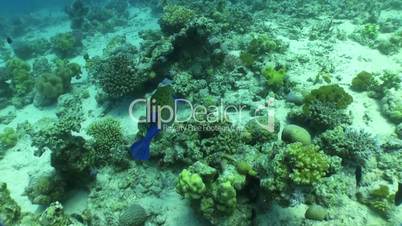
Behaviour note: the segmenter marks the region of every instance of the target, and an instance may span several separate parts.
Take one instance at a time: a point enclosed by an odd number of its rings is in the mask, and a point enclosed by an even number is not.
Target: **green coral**
[[[18,140],[18,135],[14,128],[8,127],[6,127],[0,135],[0,147],[7,149],[12,148],[17,144]]]
[[[241,60],[245,65],[246,66],[250,67],[254,65],[254,64],[258,59],[266,54],[276,52],[281,52],[285,50],[286,46],[279,40],[265,33],[261,34],[252,34],[251,40],[247,44],[245,50],[243,50],[240,54],[240,58]]]
[[[34,81],[32,77],[30,72],[31,68],[29,64],[18,58],[13,58],[9,60],[8,60],[6,64],[6,69],[10,77],[11,81],[11,88],[13,91],[14,95],[20,98],[22,98],[29,94],[32,90],[34,85]]]
[[[263,76],[266,80],[269,87],[275,88],[279,88],[283,86],[285,81],[286,75],[286,71],[284,68],[280,68],[278,69],[270,66],[266,66],[268,67],[263,68],[262,73]]]
[[[7,184],[3,183],[0,182],[0,223],[2,223],[6,225],[18,225],[19,222],[21,217],[21,209],[15,201],[11,198],[9,190],[7,188]]]
[[[353,101],[353,99],[343,88],[336,84],[334,85],[330,85],[322,86],[317,89],[312,90],[309,95],[308,94],[305,98],[304,108],[303,106],[304,111],[308,111],[310,105],[315,102],[328,103],[333,103],[337,109],[344,109],[348,107]]]
[[[330,165],[328,158],[323,152],[319,150],[317,146],[309,145],[304,145],[300,143],[295,143],[287,146],[287,157],[289,161],[287,164],[292,167],[289,176],[292,181],[297,184],[310,185],[318,181],[328,173]]]
[[[352,39],[363,45],[368,45],[366,46],[374,47],[376,42],[376,40],[379,34],[379,27],[378,25],[369,23],[370,24],[366,24],[363,26],[358,28],[351,36]]]
[[[79,49],[81,46],[81,40],[80,40],[71,32],[67,32],[65,33],[60,33],[51,38],[51,41],[52,47],[55,53],[59,56],[63,58],[70,57],[74,55]]]
[[[94,122],[89,127],[87,131],[88,135],[92,136],[93,140],[91,145],[96,152],[95,158],[97,162],[101,164],[106,163],[114,156],[113,150],[117,149],[126,143],[125,140],[120,122],[112,118],[105,118]]]
[[[218,221],[231,219],[236,212],[239,202],[239,192],[247,185],[246,176],[239,173],[233,165],[227,165],[220,175],[216,176],[217,170],[201,162],[197,162],[181,172],[176,189],[178,193],[187,198],[191,199],[195,206],[202,214],[206,218],[213,223]],[[244,173],[251,174],[255,174],[250,168],[244,167]]]
[[[356,76],[352,81],[352,89],[359,92],[366,91],[370,90],[370,87],[373,86],[373,85],[375,81],[373,76],[371,73],[364,71],[363,71],[356,75]]]
[[[160,20],[161,29],[166,33],[171,34],[175,33],[179,31],[187,25],[191,20],[195,18],[195,14],[194,11],[183,6],[177,5],[167,5],[163,10],[163,14]]]
[[[323,153],[316,145],[304,145],[300,143],[294,143],[277,149],[268,156],[259,160],[258,167],[258,173],[261,179],[261,187],[270,193],[271,198],[280,200],[281,201],[288,201],[290,193],[292,193],[296,186],[303,186],[310,187],[318,182],[330,172],[339,162]]]
[[[179,180],[176,186],[176,191],[180,194],[184,196],[186,198],[196,199],[200,199],[205,192],[206,191],[206,187],[201,177],[196,173],[191,173],[189,170],[185,169],[180,173],[179,178]]]
[[[213,190],[212,192],[216,202],[216,209],[224,213],[228,213],[229,214],[233,212],[236,207],[237,203],[236,189],[234,187],[231,183],[230,181],[225,181],[217,183],[214,187],[213,185]]]

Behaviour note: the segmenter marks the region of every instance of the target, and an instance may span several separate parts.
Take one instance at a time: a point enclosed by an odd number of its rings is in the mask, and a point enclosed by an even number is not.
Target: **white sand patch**
[[[7,152],[5,156],[0,162],[0,181],[6,183],[11,194],[11,196],[21,207],[23,212],[24,211],[36,212],[38,205],[33,205],[27,197],[22,195],[25,189],[29,182],[29,175],[33,175],[38,173],[46,171],[51,170],[50,161],[50,152],[46,152],[40,157],[35,157],[33,154],[33,150],[30,145],[29,139],[20,140],[17,146]]]

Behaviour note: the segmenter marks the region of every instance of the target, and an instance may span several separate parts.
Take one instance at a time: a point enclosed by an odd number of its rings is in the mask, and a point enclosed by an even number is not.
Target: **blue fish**
[[[132,159],[137,160],[143,161],[151,159],[150,158],[150,145],[152,141],[152,139],[162,130],[157,126],[156,122],[149,127],[145,136],[145,137],[134,143],[130,148],[130,154],[132,158]]]
[[[151,112],[149,112],[150,116],[149,126],[145,136],[141,139],[137,141],[131,146],[130,150],[130,154],[133,160],[138,160],[142,161],[150,159],[150,145],[154,137],[158,135],[164,125],[168,125],[173,122],[163,122],[159,121],[159,117],[166,118],[163,111],[161,115],[156,114],[158,112],[153,112],[150,108]],[[172,81],[168,79],[164,79],[159,85],[155,91],[152,95],[151,99],[153,100],[152,105],[155,106],[169,106],[173,109],[175,102],[174,96],[174,92],[172,86]]]

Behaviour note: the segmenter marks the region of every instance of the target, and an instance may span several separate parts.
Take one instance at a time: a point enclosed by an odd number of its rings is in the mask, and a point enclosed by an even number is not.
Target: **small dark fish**
[[[395,195],[395,205],[398,206],[402,203],[402,183],[398,183],[398,189]]]
[[[6,39],[6,40],[8,44],[12,44],[13,42],[12,38],[11,38],[7,36]]]
[[[355,170],[355,176],[356,182],[356,186],[359,187],[361,183],[362,177],[362,167],[359,165],[358,165]]]

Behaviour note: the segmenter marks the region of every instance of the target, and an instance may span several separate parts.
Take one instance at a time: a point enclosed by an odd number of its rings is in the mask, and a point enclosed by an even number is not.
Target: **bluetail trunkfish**
[[[151,97],[151,102],[150,107],[147,111],[147,120],[149,124],[147,131],[144,137],[134,143],[130,148],[130,155],[133,160],[145,161],[150,159],[150,145],[153,139],[162,131],[164,126],[171,124],[174,121],[169,122],[163,121],[165,122],[161,123],[161,119],[168,119],[171,113],[164,111],[160,112],[158,109],[168,106],[174,109],[175,102],[174,93],[171,80],[166,79],[161,82]]]

